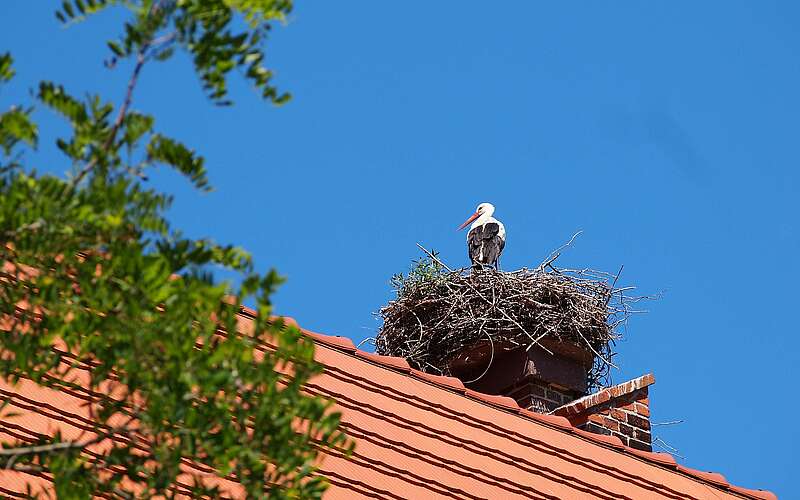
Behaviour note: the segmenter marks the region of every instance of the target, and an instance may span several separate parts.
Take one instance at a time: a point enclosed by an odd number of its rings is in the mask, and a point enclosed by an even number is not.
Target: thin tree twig
[[[174,40],[176,34],[173,32],[158,38],[149,40],[143,44],[137,52],[136,63],[128,82],[125,97],[122,105],[119,110],[108,136],[100,151],[105,152],[111,147],[122,124],[132,102],[133,92],[142,69],[147,59],[147,53],[150,48],[168,43]],[[84,167],[72,181],[72,187],[77,186],[82,180],[97,164],[98,160],[98,156],[94,156]],[[156,1],[151,6],[148,16],[160,8],[161,1]]]
[[[680,454],[678,449],[670,445],[661,438],[657,436],[653,439],[653,443],[657,445],[666,451],[684,460],[686,457]]]
[[[608,296],[606,302],[606,307],[610,301],[612,296],[615,291],[615,287],[618,280],[624,267],[622,264],[612,283],[610,287]],[[621,293],[621,291],[617,291],[616,293]]]
[[[491,349],[490,354],[490,358],[486,368],[478,377],[472,380],[463,382],[466,384],[474,383],[483,378],[488,372],[492,365],[494,360],[495,350],[494,341],[491,336],[485,332],[490,342],[490,347]],[[484,325],[486,321],[485,319]]]
[[[652,421],[651,426],[663,426],[676,425],[680,424],[684,422],[684,420],[680,419],[677,420],[668,421],[662,422],[653,422]]]
[[[591,350],[595,355],[598,358],[608,365],[614,368],[619,369],[617,366],[607,359],[595,349],[589,341],[585,337],[582,332],[578,331],[579,334],[584,341],[584,342]]]
[[[539,268],[543,269],[548,266],[553,262],[559,258],[561,251],[571,246],[575,239],[584,231],[578,230],[568,241],[568,242],[562,245],[553,251],[551,253],[545,261],[541,264],[540,264]]]
[[[357,346],[358,349],[361,349],[361,346],[368,343],[372,342],[374,344],[375,337],[368,337],[366,338],[364,338]]]
[[[115,431],[111,433],[102,433],[89,440],[76,442],[77,441],[68,441],[34,446],[0,449],[0,457],[10,457],[9,461],[2,467],[7,470],[12,467],[15,460],[22,456],[34,454],[58,452],[73,449],[83,449],[94,444],[96,444],[117,434]]]
[[[129,80],[125,97],[123,104],[120,108],[109,134],[101,149],[104,152],[108,150],[113,143],[117,133],[122,124],[132,101],[133,91],[135,87],[142,68],[146,60],[144,53],[146,45],[141,49],[137,55],[137,61],[132,74]],[[98,161],[98,156],[94,156],[84,167],[72,181],[73,187],[78,185],[82,180],[96,165]]]

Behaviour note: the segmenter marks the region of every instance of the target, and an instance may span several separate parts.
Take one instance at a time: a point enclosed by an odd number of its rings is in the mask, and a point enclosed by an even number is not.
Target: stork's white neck
[[[470,230],[490,222],[498,222],[492,216],[492,212],[490,211],[483,214],[476,219],[470,226]]]

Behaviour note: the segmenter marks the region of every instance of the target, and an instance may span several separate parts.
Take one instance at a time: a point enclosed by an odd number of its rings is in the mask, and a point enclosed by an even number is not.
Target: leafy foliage
[[[14,107],[0,115],[0,150],[4,153],[0,181],[0,259],[4,264],[0,287],[0,312],[10,325],[0,335],[0,374],[9,381],[27,379],[57,390],[90,391],[93,434],[83,442],[57,435],[26,447],[5,443],[0,467],[50,473],[59,498],[85,498],[95,494],[146,497],[174,494],[184,458],[213,468],[221,476],[233,475],[251,498],[318,498],[327,486],[314,467],[318,450],[334,447],[350,450],[351,444],[338,429],[339,415],[330,411],[329,402],[303,394],[301,385],[320,371],[310,339],[272,319],[269,297],[282,280],[276,273],[256,274],[250,254],[238,248],[183,237],[164,216],[173,198],[147,183],[146,171],[161,164],[182,173],[197,189],[210,190],[203,158],[183,144],[155,131],[155,117],[129,110],[139,71],[148,60],[168,60],[175,46],[189,52],[212,100],[222,103],[226,97],[226,77],[238,66],[269,101],[284,101],[270,83],[271,74],[260,65],[264,55],[258,45],[273,23],[291,11],[291,2],[279,0],[196,0],[119,2],[110,0],[65,0],[56,15],[62,22],[76,22],[112,5],[131,10],[122,38],[108,43],[117,58],[134,57],[135,64],[124,102],[117,107],[95,95],[77,99],[56,83],[41,82],[37,101],[66,119],[72,134],[55,142],[70,164],[66,176],[41,175],[23,163],[24,147],[35,147],[39,138],[29,108]],[[245,299],[257,302],[253,333],[240,333],[238,326],[240,307]],[[214,281],[210,267],[222,267],[240,274],[240,287]],[[217,497],[223,493],[195,477],[192,495]],[[11,55],[0,55],[0,84],[13,78]],[[238,14],[248,27],[236,34],[230,27]],[[103,448],[86,449],[102,441]]]
[[[8,111],[0,113],[0,148],[6,157],[10,157],[13,149],[18,143],[23,142],[31,146],[35,147],[38,139],[38,131],[35,125],[30,118],[31,109],[22,109],[16,106],[12,106]],[[15,73],[12,66],[13,59],[9,53],[0,54],[0,84],[10,81],[13,77]],[[10,166],[0,162],[0,166],[4,170]]]
[[[65,0],[55,15],[63,23],[81,22],[89,15],[112,6],[127,6],[135,14],[132,20],[124,24],[124,32],[118,39],[107,42],[114,63],[120,58],[151,56],[158,60],[169,60],[176,47],[186,50],[193,59],[194,67],[210,97],[218,104],[227,105],[227,77],[232,70],[239,68],[261,93],[263,97],[277,104],[285,103],[291,98],[289,94],[280,92],[271,83],[273,73],[263,65],[264,55],[262,44],[271,30],[273,21],[284,21],[292,9],[292,2],[288,0],[142,0],[133,3],[116,0]],[[242,17],[249,29],[235,30],[237,14]]]
[[[411,290],[421,287],[435,287],[445,281],[449,272],[436,260],[428,256],[425,256],[413,261],[407,274],[399,273],[391,276],[390,283],[398,297],[403,297]],[[439,253],[434,250],[431,255],[438,257]]]

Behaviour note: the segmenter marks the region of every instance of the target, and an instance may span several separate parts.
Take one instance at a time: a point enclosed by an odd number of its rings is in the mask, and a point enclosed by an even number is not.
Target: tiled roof
[[[520,408],[512,398],[485,395],[467,389],[455,378],[434,376],[411,369],[404,359],[374,355],[357,349],[349,339],[304,331],[317,342],[317,359],[326,367],[323,374],[313,379],[306,387],[309,393],[334,399],[342,417],[342,427],[356,442],[355,452],[348,458],[333,451],[322,459],[320,471],[332,484],[325,497],[332,499],[377,498],[401,499],[414,498],[543,498],[550,499],[591,498],[618,499],[669,498],[723,499],[727,498],[774,499],[773,493],[731,486],[722,475],[682,467],[669,454],[644,452],[623,446],[617,438],[588,433],[575,428],[564,417],[534,413]],[[0,381],[0,399],[11,399],[11,410],[21,414],[0,422],[0,439],[28,441],[60,429],[66,438],[77,436],[88,424],[84,402],[88,392],[54,392],[24,380],[16,388]],[[28,482],[46,490],[50,478],[3,472],[0,476],[0,493],[13,497]],[[245,331],[252,327],[253,310],[243,309],[239,328]],[[186,462],[184,472],[210,477],[211,472]],[[221,480],[233,495],[237,491],[234,484]]]

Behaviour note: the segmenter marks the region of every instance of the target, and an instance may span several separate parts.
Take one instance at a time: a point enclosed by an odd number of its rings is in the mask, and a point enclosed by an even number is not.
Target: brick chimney
[[[613,386],[571,402],[556,409],[550,413],[566,417],[575,426],[594,433],[618,436],[625,445],[645,451],[652,451],[652,446],[648,387],[655,382],[653,374],[648,374],[624,383]]]
[[[527,351],[524,347],[483,343],[465,350],[450,362],[450,373],[463,381],[466,387],[484,393],[511,397],[522,407],[541,413],[550,413],[566,417],[575,426],[591,432],[618,436],[625,445],[651,452],[648,387],[654,383],[654,376],[651,374],[587,395],[587,375],[593,363],[593,354],[571,344],[547,339]]]

